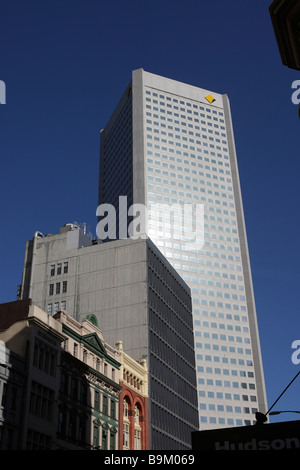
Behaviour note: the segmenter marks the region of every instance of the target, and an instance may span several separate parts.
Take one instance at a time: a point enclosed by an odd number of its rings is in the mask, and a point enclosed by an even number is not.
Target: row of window
[[[48,314],[51,316],[56,314],[60,309],[62,310],[66,310],[66,301],[60,301],[62,302],[49,303],[47,307]]]
[[[180,188],[181,190],[188,191],[192,190],[199,193],[205,193],[205,192],[210,195],[214,195],[216,197],[221,197],[224,199],[223,200],[228,198],[231,199],[234,197],[232,195],[228,195],[225,193],[219,193],[219,191],[215,191],[209,190],[205,190],[204,188],[200,188],[197,186],[191,186],[190,184],[186,184],[173,180],[165,180],[164,183],[169,184],[170,188],[166,188],[165,186],[161,186],[157,184],[155,185],[151,183],[148,183],[148,190],[169,193],[171,189],[171,188],[171,186]],[[231,216],[235,216],[235,212],[231,210]],[[202,183],[200,180],[200,184]]]
[[[249,396],[245,394],[239,395],[241,394],[235,393],[234,394],[230,393],[216,392],[208,390],[209,391],[203,390],[199,390],[198,393],[199,397],[205,397],[219,400],[238,401],[247,401],[256,402],[257,400],[256,396],[254,395]]]
[[[208,147],[208,141],[217,144],[209,145],[210,149],[216,149],[217,153],[213,151],[208,152],[205,148],[203,154],[208,155],[216,156],[225,160],[229,160],[227,144],[227,140],[220,140],[226,138],[226,134],[204,128],[201,128],[201,135],[199,126],[195,126],[196,132],[189,130],[188,132],[182,128],[174,128],[182,133],[182,142],[188,142],[192,144],[196,144],[204,147]],[[188,154],[187,150],[188,146],[183,146],[183,150],[180,149],[181,145],[175,145],[176,149],[170,148],[169,151],[169,155],[163,153],[161,157],[174,161],[174,154],[185,157],[189,157],[195,159],[196,155],[192,152]],[[153,140],[159,143],[160,139],[158,136],[163,136],[160,141],[166,144],[167,131],[160,130],[157,126],[151,136],[149,133],[149,140]],[[166,124],[155,122],[153,124],[162,128],[166,129]],[[155,152],[147,151],[147,155],[161,156]],[[175,135],[176,140],[180,139],[179,134]],[[151,120],[147,119],[147,124],[152,124]],[[197,152],[202,153],[201,148],[197,148]],[[199,154],[197,159],[204,160]],[[210,161],[205,156],[204,161]],[[194,136],[197,139],[202,139],[202,141],[198,140],[195,141]],[[222,150],[227,153],[225,154],[220,153]],[[184,134],[190,136],[185,138]],[[189,160],[188,165],[193,161]],[[226,147],[221,147],[221,145],[226,145]],[[194,146],[190,147],[194,151]],[[147,130],[152,128],[148,126]],[[168,128],[173,128],[172,126],[168,126]],[[205,135],[206,131],[209,135]],[[170,145],[174,145],[173,141]],[[169,132],[167,137],[170,137]],[[153,146],[157,148],[159,147]]]
[[[163,145],[170,145],[176,148],[176,155],[187,155],[190,160],[184,160],[184,164],[188,166],[195,166],[195,161],[190,159],[197,159],[195,154],[191,153],[191,151],[195,151],[199,154],[203,153],[202,150],[199,146],[196,149],[194,145],[204,146],[203,152],[206,155],[210,155],[214,157],[218,156],[222,160],[217,160],[210,158],[197,155],[198,160],[222,166],[229,167],[229,163],[223,160],[229,160],[228,155],[223,155],[220,151],[228,152],[228,148],[212,143],[203,142],[189,138],[182,138],[182,141],[178,141],[168,140],[162,137],[152,137],[151,135],[147,135],[147,146],[148,150],[152,148],[157,150],[161,148],[164,151],[168,151],[173,154],[175,153],[173,148],[168,149]],[[168,159],[167,153],[162,155],[163,159]],[[152,140],[157,143],[161,142],[162,146],[158,144],[152,144]],[[203,168],[204,165],[198,163],[198,167]],[[150,150],[146,155],[153,155]],[[187,151],[180,152],[181,148]],[[190,150],[190,154],[188,156],[187,150]],[[207,164],[205,168],[210,169],[210,168]],[[153,156],[159,156],[155,152]],[[155,164],[160,164],[156,160]],[[177,161],[182,159],[177,158]]]
[[[200,299],[196,298],[193,298],[193,305],[198,306],[196,305],[208,306],[214,308],[218,307],[217,308],[229,310],[233,310],[237,312],[239,311],[246,312],[246,306],[233,303],[234,304],[227,302],[217,302],[213,300],[209,300],[201,298]],[[176,265],[174,265],[175,267],[176,269]]]
[[[222,346],[224,345],[216,344],[204,343],[196,342],[196,348],[200,349],[211,350],[219,351],[219,350],[223,351],[227,350],[227,347]],[[235,346],[229,346],[228,349],[229,352],[234,354],[243,355],[251,355],[252,353],[251,349],[246,349],[239,347],[236,348]]]
[[[193,199],[196,201],[200,201],[203,203],[215,204],[220,207],[220,206],[227,207],[234,207],[233,203],[228,203],[223,199],[217,198],[215,199],[210,197],[202,196],[200,195],[206,191],[204,190],[193,190],[193,192],[187,191],[182,188],[181,190],[179,185],[177,189],[165,187],[160,190],[157,190],[158,192],[150,185],[148,185],[148,196],[153,204],[157,201],[162,201],[175,203],[186,203],[188,200],[182,200],[174,198],[173,196],[176,196],[188,199]],[[176,186],[176,184],[168,181],[168,185],[172,186]],[[154,168],[148,167],[148,171],[152,172]],[[164,193],[172,195],[172,200],[169,196],[165,196]],[[233,199],[233,196],[227,196],[231,199]],[[235,224],[235,221],[229,222]],[[159,169],[154,171],[160,171]],[[192,203],[189,201],[190,205]],[[151,191],[155,190],[155,192]]]
[[[29,429],[28,429],[27,433],[26,446],[26,450],[50,450],[51,448],[52,439],[51,436],[46,435],[35,430]]]
[[[246,378],[248,374],[249,379],[250,378],[254,378],[254,374],[252,371],[248,371],[248,373],[247,374],[245,370],[231,369],[226,369],[217,367],[213,368],[208,366],[205,367],[201,366],[197,366],[197,372],[201,373],[212,374],[222,374],[228,376],[231,374],[233,376],[238,376]]]
[[[204,158],[205,161],[209,162],[213,165],[219,165],[217,166],[213,166],[206,164],[205,165],[201,163],[191,160],[188,162],[184,162],[186,166],[177,165],[161,161],[156,160],[149,157],[151,156],[153,157],[153,151],[149,150],[147,152],[148,157],[147,159],[148,163],[154,165],[159,166],[166,168],[170,168],[170,170],[176,170],[180,172],[190,173],[194,169],[197,167],[201,169],[205,169],[206,171],[215,172],[221,174],[226,174],[230,175],[230,172],[221,168],[221,166],[228,167],[230,166],[229,163],[221,161],[217,161],[213,159]],[[154,144],[148,142],[146,147],[153,148],[159,151],[160,147],[158,144],[152,145]],[[161,146],[161,151],[169,151],[170,153],[174,153],[173,149]],[[213,151],[204,150],[203,153],[207,155],[215,155]],[[162,156],[156,151],[154,154],[154,156],[162,158]],[[190,154],[188,158],[196,158],[195,155]],[[198,155],[197,159],[202,161],[202,157]],[[201,154],[201,149],[197,148],[197,152]],[[188,148],[188,145],[183,145],[183,148]],[[195,150],[192,146],[189,150]],[[224,159],[224,155],[218,155]],[[194,174],[197,174],[196,169]],[[170,141],[169,144],[173,144]],[[164,158],[167,159],[166,155]],[[178,144],[177,146],[182,146]],[[211,148],[214,147],[210,145]]]
[[[68,273],[68,262],[64,262],[62,265],[62,263],[52,264],[50,267],[50,274],[51,276],[63,274],[61,273],[65,273],[64,274]]]
[[[49,286],[49,295],[54,295],[54,286],[55,288],[55,294],[57,295],[61,293],[66,293],[67,291],[67,281],[63,281],[62,283],[60,282],[55,283],[57,284],[51,283]]]
[[[35,338],[34,352],[33,359],[33,365],[40,370],[49,374],[52,376],[56,376],[57,362],[57,351],[45,343]]]
[[[173,106],[173,110],[171,110],[172,106],[168,104],[165,110],[164,103],[151,102],[150,98],[146,98],[146,103],[147,103],[145,107],[146,111],[146,115],[151,116],[151,111],[154,111],[156,113],[160,112],[160,116],[156,114],[153,114],[153,117],[160,118],[167,116],[171,123],[173,119],[169,116],[175,117],[174,122],[176,123],[179,118],[191,122],[200,123],[208,126],[212,126],[212,121],[220,124],[214,124],[215,128],[225,129],[223,125],[225,120],[216,116],[217,115],[212,116],[208,114],[200,113],[197,111],[192,112],[191,110],[187,110],[183,108],[178,108],[178,106]],[[186,125],[186,121],[182,121],[180,125]]]
[[[240,383],[236,381],[231,382],[227,380],[216,380],[210,379],[198,378],[198,384],[205,385],[214,385],[218,387],[233,388],[237,389],[240,388],[244,389],[248,388],[251,390],[255,390],[255,384],[249,383],[251,384],[248,384],[244,382]],[[256,401],[256,396],[250,396],[251,401]],[[243,400],[247,400],[244,397]]]
[[[160,134],[165,137],[178,138],[176,139],[184,138],[185,142],[189,137],[189,139],[200,138],[205,141],[210,140],[208,141],[219,143],[217,144],[227,145],[226,134],[215,131],[202,127],[194,132],[194,130],[187,130],[186,127],[177,127],[169,124],[167,125],[162,122],[153,122],[147,118],[146,123],[146,132],[150,133],[149,136],[154,137]]]
[[[116,431],[113,427],[113,429],[107,429],[100,425],[100,427],[98,424],[94,424],[93,435],[93,448],[95,449],[108,450],[115,450],[116,446]]]
[[[104,394],[96,390],[95,389],[94,396],[94,407],[95,411],[102,412],[104,415],[109,416],[113,419],[116,419],[116,401]]]
[[[223,161],[225,160],[229,160],[229,156],[218,152],[216,153],[213,149],[216,147],[212,144],[196,144],[199,145],[203,145],[203,147],[209,147],[210,150],[206,149],[197,148],[191,145],[177,143],[174,145],[173,141],[167,142],[177,148],[169,147],[168,149],[165,145],[152,144],[152,142],[147,142],[147,158],[154,159],[157,157],[161,159],[161,164],[165,160],[173,161],[173,164],[170,163],[170,168],[175,170],[175,154],[189,159],[188,160],[184,160],[185,170],[188,174],[190,167],[196,167],[211,171],[212,168],[216,171],[218,171],[215,167],[212,167],[208,164],[230,167],[229,162]],[[228,170],[225,171],[219,167],[219,172],[219,173],[231,175]],[[215,160],[216,156],[222,159],[222,160]],[[166,145],[166,143],[162,138],[162,142]],[[205,164],[201,163],[201,161],[207,162]],[[217,145],[217,150],[221,150]],[[200,156],[203,152],[204,157]],[[184,150],[180,150],[181,146]],[[197,155],[193,153],[197,151]],[[196,159],[198,160],[197,165],[196,164]],[[157,160],[154,161],[157,165]],[[176,159],[178,162],[178,157]]]
[[[147,175],[148,181],[155,181],[159,183],[163,183],[163,185],[170,184],[169,176],[176,179],[181,180],[191,181],[201,185],[205,184],[207,186],[215,186],[219,183],[214,182],[213,184],[210,180],[206,179],[204,184],[202,179],[198,180],[199,177],[203,178],[205,173],[196,169],[189,170],[189,168],[186,168],[184,173],[175,173],[169,172],[165,170],[155,169],[155,177],[152,173]],[[229,178],[222,176],[218,173],[213,174],[207,173],[205,176],[212,179],[212,180],[219,181],[223,183]],[[162,180],[162,176],[163,177],[168,177],[168,179]],[[234,208],[234,205],[230,203],[229,206]],[[191,176],[187,173],[190,173],[194,176]]]
[[[227,313],[225,314],[222,312],[216,312],[212,310],[208,311],[209,310],[201,310],[201,313],[199,310],[199,314],[204,317],[217,318],[225,319],[231,321],[243,322],[247,322],[248,320],[247,316],[243,315]],[[211,325],[205,320],[203,320],[200,324],[200,320],[195,320],[195,325],[200,325],[201,323],[203,327],[208,327]],[[225,324],[224,327],[221,324],[220,328],[225,328]],[[243,326],[243,331],[248,331],[248,329],[246,330]],[[228,327],[229,330],[232,327]]]
[[[223,117],[223,112],[219,110],[217,111],[216,109],[206,106],[202,103],[199,104],[193,101],[194,102],[185,101],[182,99],[175,98],[173,95],[169,95],[168,93],[164,93],[160,91],[154,91],[147,89],[146,90],[146,95],[149,96],[153,96],[154,98],[158,98],[163,100],[166,99],[166,102],[172,103],[171,102],[181,105],[186,106],[190,108],[193,107],[193,109],[199,109],[207,112],[208,113],[218,114]]]
[[[234,419],[230,418],[224,419],[226,418],[218,417],[219,418],[210,416],[208,417],[204,416],[200,416],[200,422],[203,424],[207,423],[215,425],[216,424],[223,425],[227,425],[228,427],[237,426],[244,426],[242,425],[248,426],[252,424],[251,420]],[[200,428],[203,429],[205,428]]]
[[[166,184],[172,186],[177,186],[186,190],[192,190],[199,192],[206,192],[210,195],[215,195],[216,197],[223,196],[227,199],[227,194],[218,192],[220,189],[224,191],[232,191],[232,187],[227,185],[227,188],[224,184],[214,183],[213,184],[209,181],[206,181],[202,179],[198,179],[197,177],[183,176],[182,174],[170,173],[170,176],[176,180],[164,179],[157,177],[153,177],[152,175],[148,175],[148,188],[152,190],[154,189],[160,191],[164,188]],[[232,210],[229,212],[228,210],[226,215],[235,216],[235,212]],[[211,215],[209,218],[205,213],[204,218],[214,220]],[[213,187],[217,189],[213,191],[208,187]],[[197,184],[197,186],[191,186],[191,182],[193,184]],[[203,189],[199,191],[199,184]],[[207,186],[206,191],[203,187]],[[180,182],[184,180],[184,183]],[[219,222],[223,222],[221,219]]]
[[[225,131],[225,127],[216,123],[212,124],[211,122],[206,122],[203,120],[199,121],[198,119],[195,119],[195,123],[196,124],[192,123],[193,119],[189,117],[186,119],[190,122],[181,121],[168,117],[167,118],[163,115],[159,115],[155,113],[152,114],[152,111],[148,105],[148,109],[146,112],[146,124],[152,124],[152,117],[153,119],[153,125],[159,125],[159,121],[155,121],[155,119],[167,122],[172,123],[186,127],[190,129],[194,129],[200,131],[200,127],[199,124],[206,125],[204,126],[210,127],[207,132],[214,132],[219,137],[220,133],[218,129]],[[225,134],[221,132],[221,136],[225,137]],[[202,128],[202,130],[206,132],[206,128]],[[177,118],[180,116],[174,116]],[[161,128],[163,125],[161,123]]]
[[[54,391],[43,385],[39,383],[32,381],[31,388],[30,400],[29,409],[30,413],[34,415],[42,418],[48,421],[53,421],[54,399],[55,394]]]
[[[148,202],[150,210],[153,203],[155,208],[159,207],[159,204],[171,203],[172,204],[187,204],[187,206],[193,204],[186,199],[194,199],[196,201],[201,201],[201,204],[206,203],[211,204],[215,203],[212,198],[207,198],[204,196],[199,196],[198,193],[187,193],[174,189],[170,189],[169,192],[172,196],[176,196],[178,192],[179,197],[184,197],[185,199],[180,199],[173,197],[165,196],[159,193],[148,192],[149,201]],[[206,204],[205,208],[206,212],[215,212],[218,214],[222,214],[228,215],[228,209],[225,207],[234,208],[234,203],[228,203],[225,201],[221,202],[220,200],[220,204],[215,207]],[[238,234],[237,229],[233,228],[231,229],[228,227],[223,227],[222,231],[229,233]],[[231,223],[230,221],[231,225],[236,225],[236,222]],[[195,204],[200,204],[199,202],[195,202]]]
[[[9,383],[0,380],[0,402],[1,408],[5,408],[10,412],[15,412],[17,408],[18,388],[17,388]]]
[[[241,343],[250,344],[250,338],[246,337],[237,336],[221,334],[199,331],[195,331],[195,336],[198,337],[202,337],[207,339],[212,338],[213,340],[226,341],[234,343],[234,342]],[[214,327],[217,328],[217,327],[218,326]]]
[[[230,364],[242,366],[252,367],[254,365],[253,364],[252,360],[246,359],[246,360],[242,357],[237,358],[233,356],[229,358],[225,355],[219,356],[212,356],[209,354],[204,355],[202,354],[197,354],[197,360],[203,362],[203,361],[208,362],[214,362],[226,364]],[[223,345],[222,347],[221,345],[221,351],[224,353],[228,353],[228,347]],[[234,351],[229,351],[230,352],[236,352]]]
[[[257,408],[253,408],[237,406],[226,405],[218,404],[219,405],[212,404],[200,403],[199,406],[200,410],[206,410],[213,411],[226,412],[233,413],[231,412],[250,414],[250,412],[254,415],[257,410]]]
[[[250,332],[248,326],[241,327],[240,325],[232,325],[231,323],[227,323],[225,328],[225,323],[221,323],[217,324],[216,322],[211,322],[210,324],[207,322],[203,322],[207,324],[207,328],[211,327],[213,329],[221,329],[225,330],[226,327],[226,329],[231,331],[235,330],[237,332],[242,333],[240,332],[246,333]],[[212,338],[218,338],[213,336],[214,334],[215,333],[206,332],[202,329],[197,336],[201,336],[209,338],[212,333]],[[198,331],[197,330],[198,325],[200,328],[201,323],[199,320],[195,319],[194,323],[195,327],[195,331]]]
[[[64,406],[60,407],[58,421],[58,435],[71,441],[76,441],[76,444],[80,443],[83,445],[87,445],[87,420],[85,414],[79,414],[78,410],[74,408],[72,409]]]
[[[135,405],[134,410],[132,410],[129,402],[127,398],[124,398],[123,403],[123,449],[127,450],[130,449],[131,434],[135,435],[134,436],[134,448],[131,450],[141,450],[141,445],[142,429],[139,423],[144,421],[144,416],[142,415],[142,411],[139,406]],[[130,416],[134,416],[134,420],[130,422]]]
[[[224,160],[229,160],[229,156],[218,152],[228,152],[227,147],[221,147],[221,145],[216,145],[222,142],[214,142],[213,138],[209,141],[214,143],[202,142],[193,138],[181,137],[181,139],[179,135],[175,135],[176,142],[172,140],[166,140],[167,135],[164,136],[163,134],[167,134],[162,132],[160,136],[152,136],[151,134],[147,134],[147,147],[150,148],[160,149],[160,145],[153,145],[151,141],[157,142],[161,142],[163,151],[168,149],[162,145],[170,145],[177,148],[175,149],[180,151],[176,152],[177,156],[178,155],[186,154],[178,149],[189,149],[195,152],[195,145],[206,147],[204,148],[215,149],[209,152],[204,149],[203,153],[206,155],[217,156],[221,158],[222,160],[211,159],[207,157],[203,158],[201,155],[197,155],[197,159],[215,164],[222,166],[229,166],[228,162],[224,162]],[[195,154],[190,153],[190,159],[184,161],[184,164],[189,165],[193,163],[192,158],[196,158]],[[202,153],[201,147],[197,148],[197,153]],[[174,138],[173,134],[169,133],[168,137]],[[164,159],[168,159],[168,155],[164,155]],[[182,164],[182,159],[178,158],[177,157],[177,161],[181,161]],[[169,149],[169,153],[170,151],[174,154],[174,150]],[[199,165],[199,167],[203,168],[203,165]],[[200,138],[200,134],[198,134],[198,138]]]
[[[221,298],[223,297],[227,299],[233,298],[231,299],[235,300],[245,301],[245,296],[243,295],[231,294],[226,292],[224,293],[220,291],[216,291],[203,289],[193,288],[192,290],[192,294],[209,295],[207,296],[213,297],[215,296]],[[202,283],[203,279],[199,279],[199,283],[202,284],[206,284],[206,282]],[[223,283],[223,287],[225,288],[224,284],[227,285],[225,284],[227,283]],[[220,286],[215,286],[218,287],[222,287]],[[232,288],[230,289],[234,289],[236,288]],[[229,289],[229,287],[226,288]]]
[[[86,384],[75,377],[71,377],[63,371],[61,377],[61,386],[60,390],[63,395],[68,396],[72,399],[80,402],[81,403],[86,404],[87,400],[87,384]],[[117,403],[114,399],[103,393],[98,390],[94,390],[94,410],[108,416],[113,419],[116,419],[116,409]]]
[[[204,261],[202,257],[197,259],[195,257],[196,250],[187,248],[184,243],[179,243],[179,240],[171,240],[173,241],[162,240],[161,246],[165,246],[166,248],[170,248],[174,250],[179,250],[178,254],[180,255],[182,259],[187,261],[196,262],[203,265]],[[204,240],[204,246],[206,246],[218,249],[228,249],[228,251],[233,251],[229,249],[229,244],[226,248],[223,244],[225,241],[232,243],[232,249],[236,250],[235,243],[239,243],[238,238],[234,237],[226,236],[220,234],[212,237],[214,240],[218,240],[223,243],[217,243],[216,241],[212,241]],[[182,253],[189,251],[193,253],[188,259],[188,255]],[[241,281],[243,280],[242,276],[238,274],[237,279]],[[213,266],[219,267],[219,263],[215,261]],[[207,275],[215,276],[212,271]],[[226,264],[222,264],[222,268],[227,268]],[[234,275],[230,275],[234,277],[230,277],[231,279],[235,279]],[[197,252],[202,253],[203,249]],[[205,274],[204,269],[201,274]],[[239,245],[237,248],[239,249]],[[217,228],[220,229],[220,227]]]

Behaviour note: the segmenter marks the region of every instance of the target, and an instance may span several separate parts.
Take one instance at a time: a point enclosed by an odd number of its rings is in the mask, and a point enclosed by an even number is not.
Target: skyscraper
[[[110,204],[116,208],[117,218],[116,237],[125,238],[131,233],[124,233],[124,219],[127,211],[131,217],[138,212],[129,210],[132,205],[139,204],[147,208],[145,226],[141,231],[147,234],[191,288],[192,296],[200,424],[200,429],[206,429],[253,424],[256,410],[267,411],[266,396],[255,305],[240,185],[229,101],[227,96],[152,74],[139,69],[132,72],[132,78],[105,128],[101,132],[100,160],[99,205]],[[167,208],[167,217],[158,215]]]

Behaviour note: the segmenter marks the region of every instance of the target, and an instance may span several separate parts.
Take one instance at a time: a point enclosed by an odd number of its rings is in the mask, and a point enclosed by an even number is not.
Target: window
[[[87,399],[87,385],[85,383],[81,383],[80,390],[80,402],[84,404],[86,403]]]
[[[64,409],[60,409],[59,414],[58,430],[59,434],[65,435],[66,433],[66,420],[67,422],[66,412]]]
[[[127,400],[124,400],[123,405],[123,410],[124,408],[123,414],[124,418],[127,418],[127,420],[129,415],[128,410],[128,404]]]
[[[99,411],[100,409],[100,395],[98,391],[96,390],[95,389],[94,402],[94,407],[96,411]]]
[[[83,352],[83,362],[87,363],[88,361],[88,353],[86,349],[84,349]]]
[[[110,450],[115,450],[115,433],[111,431],[110,434]]]
[[[108,413],[108,397],[105,395],[103,395],[103,401],[102,412],[107,415]]]
[[[139,429],[135,429],[134,434],[134,450],[140,450],[141,448],[141,431]]]
[[[56,283],[56,294],[60,294],[60,283]]]
[[[84,417],[81,417],[79,421],[78,438],[80,442],[84,444],[86,440],[86,421]]]
[[[69,438],[74,439],[76,438],[76,417],[74,409],[70,414],[69,419],[69,432],[68,434]]]
[[[94,424],[93,437],[93,447],[96,448],[98,447],[99,443],[99,427],[95,425]]]
[[[51,315],[52,315],[53,311],[53,305],[52,304],[48,304],[48,314]]]
[[[66,374],[67,373],[62,372],[61,375],[61,380],[60,389],[63,394],[67,394],[68,390],[68,378]]]
[[[50,275],[53,276],[55,275],[55,265],[51,265],[50,271]]]
[[[101,449],[103,450],[107,450],[107,430],[103,429],[102,432],[102,442]]]
[[[42,385],[35,382],[32,382],[30,401],[30,413],[36,416],[38,416],[47,420],[51,420],[52,418],[54,399],[54,391]]]
[[[57,266],[57,273],[58,275],[61,274],[62,267],[61,263],[58,263]]]
[[[63,270],[64,274],[68,273],[68,262],[64,262],[64,272]]]
[[[77,380],[74,378],[72,378],[71,381],[71,398],[76,399],[77,399],[77,392],[78,388],[76,387],[78,387]]]
[[[49,295],[53,295],[54,289],[54,284],[50,284],[49,287]]]
[[[134,420],[136,424],[139,424],[139,420],[140,414],[139,409],[136,405],[135,410],[135,415]]]
[[[111,418],[115,419],[116,415],[115,417],[115,412],[116,408],[115,405],[115,401],[113,400],[111,400],[111,412],[110,414]]]
[[[67,281],[63,281],[62,292],[65,293],[67,292]]]
[[[129,448],[129,424],[125,423],[123,425],[123,448]]]

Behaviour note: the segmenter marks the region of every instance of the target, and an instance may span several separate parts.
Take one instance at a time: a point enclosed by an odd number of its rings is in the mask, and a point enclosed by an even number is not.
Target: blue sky
[[[292,82],[300,79],[300,73],[282,65],[268,10],[271,0],[218,0],[202,1],[154,0],[150,2],[110,0],[37,1],[3,0],[0,24],[0,79],[6,83],[6,104],[0,107],[0,124],[1,186],[0,303],[16,300],[17,285],[21,282],[25,244],[37,229],[44,233],[57,233],[60,226],[69,222],[86,222],[91,232],[96,234],[96,214],[98,191],[99,153],[99,136],[131,77],[131,71],[138,68],[220,93],[227,93],[230,100],[236,143],[252,270],[269,407],[298,371],[300,366],[292,363],[292,341],[300,339],[299,318],[299,144],[299,120],[296,106],[291,102]],[[300,410],[299,396],[300,382],[298,377],[273,410]],[[271,421],[298,419],[296,414],[284,414]]]

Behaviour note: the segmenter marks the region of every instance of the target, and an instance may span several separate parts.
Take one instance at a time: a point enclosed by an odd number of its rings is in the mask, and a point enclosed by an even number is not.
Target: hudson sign
[[[270,450],[274,451],[285,450],[300,450],[300,421],[285,422],[268,424],[258,424],[250,426],[203,431],[192,432],[192,448],[194,451],[203,450],[228,451],[233,450]]]

